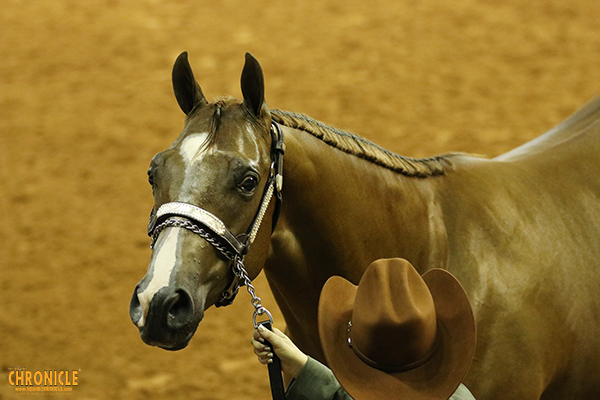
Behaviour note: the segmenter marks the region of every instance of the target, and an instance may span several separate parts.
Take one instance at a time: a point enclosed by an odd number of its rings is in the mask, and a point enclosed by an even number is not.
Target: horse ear
[[[251,113],[256,117],[260,117],[261,109],[264,103],[264,81],[262,69],[259,63],[250,53],[246,53],[245,58],[245,63],[241,77],[241,87],[244,100],[244,104]]]
[[[188,61],[188,52],[183,52],[177,58],[173,67],[172,76],[172,80],[175,96],[183,112],[187,115],[198,104],[202,102],[206,102],[205,98],[199,85],[195,79],[190,65]]]

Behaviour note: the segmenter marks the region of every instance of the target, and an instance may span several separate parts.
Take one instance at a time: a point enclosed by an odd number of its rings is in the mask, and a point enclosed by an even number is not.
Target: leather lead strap
[[[281,367],[281,362],[278,356],[274,353],[273,347],[271,343],[265,340],[265,345],[269,346],[273,354],[273,362],[268,365],[268,371],[270,382],[272,396],[273,400],[285,400],[285,390],[283,382]],[[272,326],[270,321],[265,321],[258,323],[271,331],[272,331]]]

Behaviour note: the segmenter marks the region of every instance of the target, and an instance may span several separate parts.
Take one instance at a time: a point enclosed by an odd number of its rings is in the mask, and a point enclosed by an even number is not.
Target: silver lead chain
[[[233,270],[234,274],[240,278],[242,285],[246,286],[247,290],[251,297],[251,303],[255,310],[253,316],[253,323],[255,328],[258,328],[257,317],[258,316],[266,315],[268,319],[271,324],[273,323],[273,319],[271,314],[262,304],[260,297],[256,296],[255,289],[244,267],[243,259],[237,258],[234,260],[235,266],[234,264]]]

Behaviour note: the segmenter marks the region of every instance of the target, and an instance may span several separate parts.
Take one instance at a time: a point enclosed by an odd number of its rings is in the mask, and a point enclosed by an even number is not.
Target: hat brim
[[[445,270],[433,268],[422,276],[432,295],[436,309],[438,331],[437,346],[435,353],[428,361],[416,368],[401,372],[386,372],[370,366],[361,360],[348,344],[347,324],[351,320],[357,286],[338,276],[331,277],[323,287],[319,303],[319,331],[321,342],[327,363],[342,386],[354,399],[389,399],[393,392],[394,397],[411,400],[448,398],[456,390],[468,371],[475,349],[476,331],[473,313],[466,293],[456,278]]]

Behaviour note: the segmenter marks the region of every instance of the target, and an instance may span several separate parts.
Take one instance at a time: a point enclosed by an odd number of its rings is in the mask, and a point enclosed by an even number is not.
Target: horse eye
[[[243,181],[238,185],[240,189],[242,189],[244,192],[251,193],[255,190],[258,185],[258,177],[257,177],[253,175],[250,175],[245,177]]]

